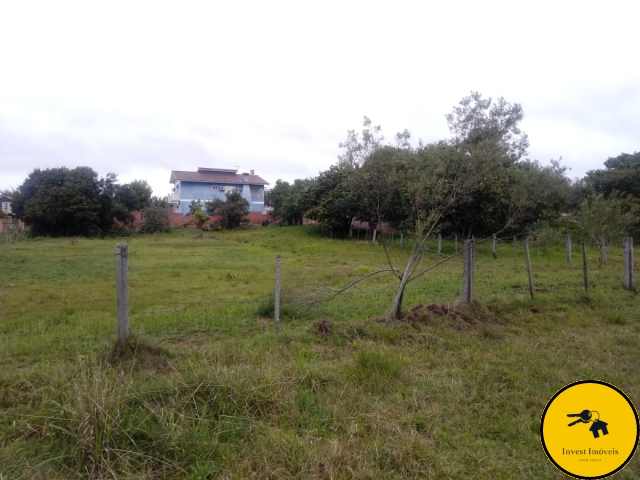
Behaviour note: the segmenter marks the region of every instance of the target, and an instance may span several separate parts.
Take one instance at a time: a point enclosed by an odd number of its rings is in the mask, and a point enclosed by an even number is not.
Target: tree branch
[[[385,272],[393,271],[396,270],[392,268],[390,269],[382,269],[368,274],[364,276],[342,288],[338,290],[334,290],[335,293],[327,298],[316,300],[309,303],[312,305],[319,303],[329,301],[333,299],[348,289],[352,287],[362,281],[374,275]]]
[[[387,247],[386,242],[384,235],[381,235],[382,239],[381,239],[389,266],[391,270],[398,279],[400,280],[402,277],[400,270],[396,269],[392,264]]]

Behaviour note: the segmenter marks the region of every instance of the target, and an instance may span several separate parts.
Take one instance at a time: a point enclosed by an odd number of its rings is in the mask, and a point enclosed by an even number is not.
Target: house
[[[20,221],[12,211],[11,206],[12,198],[8,196],[4,195],[0,195],[0,210],[4,214],[0,216],[0,233],[12,229],[25,230],[25,224],[21,220]]]
[[[200,167],[196,172],[186,171],[171,171],[170,182],[173,186],[173,191],[169,196],[169,202],[172,206],[174,213],[188,214],[190,205],[193,200],[204,202],[217,199],[226,200],[226,193],[236,190],[249,202],[249,212],[265,213],[264,196],[265,186],[270,184],[252,171],[239,174],[238,170]]]
[[[1,210],[5,215],[6,216],[11,216],[12,214],[11,206],[12,198],[8,196],[4,195],[0,195],[0,204]]]

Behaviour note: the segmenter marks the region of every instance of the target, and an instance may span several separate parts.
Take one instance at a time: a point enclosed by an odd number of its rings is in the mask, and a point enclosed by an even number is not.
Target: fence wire
[[[133,243],[129,259],[129,289],[132,323],[138,318],[168,315],[206,315],[214,319],[219,314],[256,318],[272,314],[277,246],[258,252],[243,251],[244,244],[223,247],[201,243],[206,252],[181,254],[179,244],[158,242],[156,251],[137,251]],[[351,258],[326,257],[320,252],[282,253],[282,313],[292,318],[329,316],[333,318],[350,319],[370,318],[388,313],[414,242],[406,236],[401,250],[398,235],[383,234],[378,239],[378,244],[355,239],[335,240],[352,243],[370,254]],[[79,253],[59,253],[44,246],[37,256],[23,252],[21,244],[11,244],[0,250],[0,265],[3,275],[0,293],[6,300],[0,304],[0,319],[11,318],[17,320],[24,315],[46,319],[99,314],[113,319],[116,314],[115,269],[114,249],[101,246],[94,251]],[[424,251],[425,262],[414,270],[416,274],[430,265],[453,257],[429,273],[410,283],[405,295],[405,305],[452,301],[461,296],[463,239],[448,235],[439,251],[436,237],[430,238]],[[476,263],[476,296],[499,295],[514,297],[527,294],[527,278],[522,247],[529,234],[496,236],[502,278],[498,281],[491,256],[493,238],[478,239],[481,254]],[[547,257],[545,251],[532,252],[535,287],[538,293],[565,295],[583,291],[580,254],[574,243],[574,263],[569,267],[561,256]],[[605,279],[621,277],[622,255],[616,250],[609,253],[609,270],[598,270],[592,259],[591,274],[599,283]],[[384,241],[396,271],[392,271],[384,252]],[[552,268],[563,268],[566,273],[559,281]],[[598,256],[598,251],[590,250],[591,257]],[[549,265],[542,263],[541,255]]]

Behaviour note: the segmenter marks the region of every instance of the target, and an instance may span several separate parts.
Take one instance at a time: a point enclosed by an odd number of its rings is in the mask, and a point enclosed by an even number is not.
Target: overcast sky
[[[449,136],[444,115],[473,90],[521,104],[526,115],[521,127],[530,136],[530,158],[546,163],[561,156],[572,178],[601,167],[606,158],[640,150],[640,73],[638,27],[640,1],[414,1],[259,1],[87,2],[0,0],[0,188],[18,187],[34,168],[90,166],[101,175],[115,171],[122,183],[145,178],[158,196],[168,194],[170,170],[196,170],[198,166],[253,170],[269,182],[314,176],[335,162],[348,129],[360,129],[364,114],[382,126],[387,140],[407,127],[414,140],[435,141]]]

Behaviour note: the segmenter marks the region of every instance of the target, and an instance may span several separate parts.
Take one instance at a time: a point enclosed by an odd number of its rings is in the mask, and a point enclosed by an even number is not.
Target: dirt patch
[[[427,314],[430,314],[434,316],[447,316],[459,318],[473,324],[475,321],[465,313],[464,313],[460,307],[443,304],[430,304],[428,305],[417,305],[412,308],[409,315],[405,318],[408,320],[414,319],[419,320]]]
[[[169,345],[173,347],[183,348],[186,349],[198,347],[202,346],[205,342],[203,340],[199,339],[192,335],[189,335],[185,337],[178,340],[172,340],[165,342]]]
[[[317,319],[312,325],[313,330],[320,336],[325,340],[329,338],[333,331],[334,327],[333,322],[328,319]]]
[[[161,346],[156,344],[149,340],[131,335],[124,343],[115,342],[107,353],[106,359],[107,363],[114,367],[119,366],[123,371],[132,370],[141,370],[154,371],[158,373],[169,373],[173,371],[173,367],[171,364],[171,353]]]

